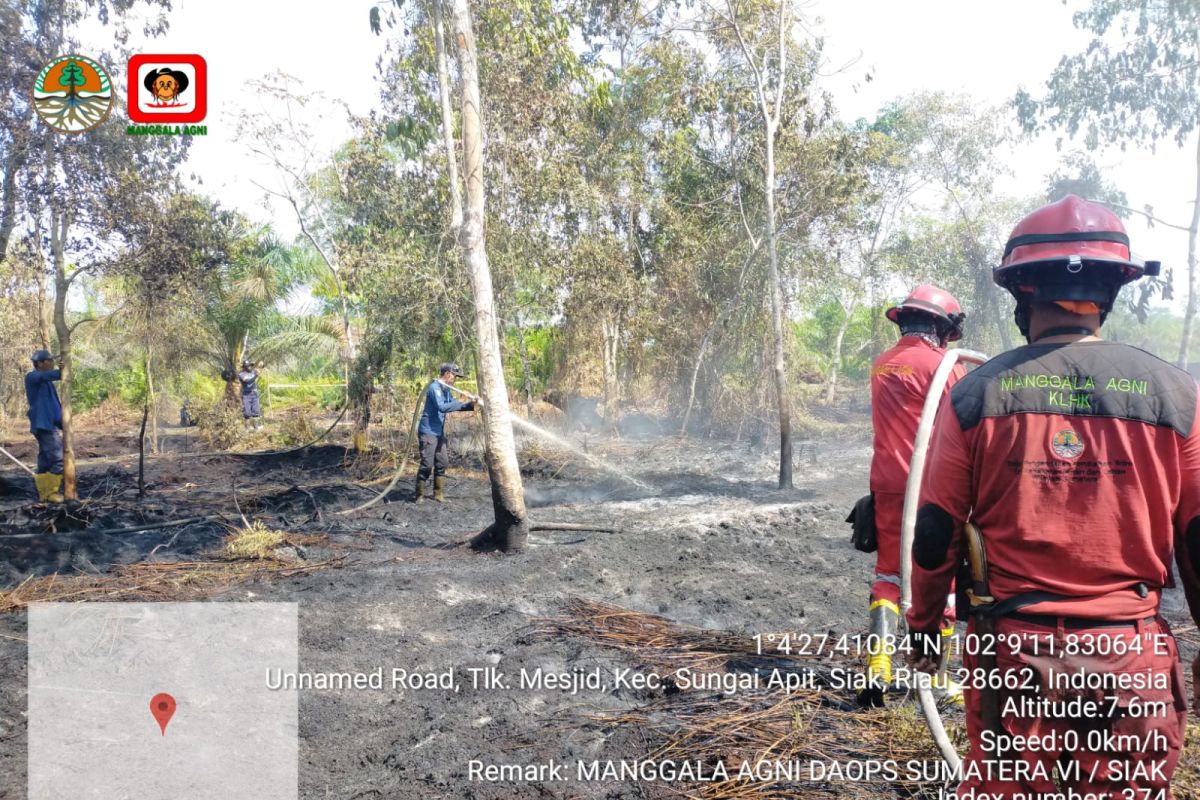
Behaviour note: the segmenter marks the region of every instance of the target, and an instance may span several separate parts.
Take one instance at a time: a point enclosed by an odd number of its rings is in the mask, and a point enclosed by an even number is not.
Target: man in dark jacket
[[[244,419],[248,425],[255,429],[261,428],[261,407],[257,381],[259,377],[259,368],[248,360],[243,360],[240,371],[236,374],[240,383],[243,414]]]
[[[29,411],[30,429],[38,443],[37,469],[35,478],[39,499],[44,502],[62,503],[64,498],[61,492],[63,477],[62,409],[54,384],[61,378],[61,371],[56,368],[55,357],[46,350],[38,350],[31,355],[34,369],[25,375],[25,388]]]
[[[464,374],[458,366],[450,362],[441,364],[439,378],[429,384],[426,393],[426,401],[418,430],[420,445],[421,463],[418,471],[414,499],[418,504],[424,500],[426,484],[431,473],[435,476],[433,500],[444,503],[444,474],[448,464],[448,445],[445,433],[445,420],[447,414],[458,411],[472,411],[480,399],[473,395],[467,395],[470,399],[465,402],[456,400],[450,388]]]

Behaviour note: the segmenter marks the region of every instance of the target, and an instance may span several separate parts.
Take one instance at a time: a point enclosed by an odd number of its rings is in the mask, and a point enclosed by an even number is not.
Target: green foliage
[[[1055,202],[1068,195],[1075,195],[1083,198],[1108,204],[1117,215],[1126,219],[1130,213],[1127,207],[1128,201],[1126,194],[1106,179],[1092,157],[1084,153],[1075,152],[1065,156],[1063,165],[1048,177],[1046,194],[1048,202]]]
[[[121,365],[115,368],[103,368],[83,366],[76,368],[72,396],[76,411],[85,411],[98,406],[107,400],[114,400],[131,407],[141,407],[146,397],[146,383],[144,369],[140,366]]]
[[[1196,111],[1200,104],[1200,5],[1193,1],[1165,2],[1158,0],[1091,0],[1090,6],[1074,15],[1075,25],[1094,36],[1083,52],[1062,58],[1049,79],[1047,96],[1039,101],[1023,89],[1013,101],[1023,126],[1030,131],[1047,127],[1064,129],[1071,138],[1082,132],[1087,147],[1092,150],[1103,143],[1150,142],[1172,137],[1181,147],[1200,121]]]
[[[891,340],[884,339],[876,343],[877,321],[889,305],[872,307],[862,306],[855,308],[847,327],[843,344],[841,366],[842,374],[853,379],[868,379],[871,365],[879,345],[890,346]],[[829,344],[836,338],[844,319],[844,310],[838,302],[830,300],[821,304],[805,319],[795,325],[795,332],[802,351],[810,355],[823,374],[827,374],[832,367],[832,352]],[[894,327],[888,322],[889,328],[883,329],[885,334],[894,334]]]

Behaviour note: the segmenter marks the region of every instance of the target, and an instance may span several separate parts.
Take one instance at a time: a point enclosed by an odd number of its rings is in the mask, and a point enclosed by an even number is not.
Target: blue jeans
[[[39,429],[32,432],[38,442],[37,473],[63,474],[63,445],[61,431],[54,429],[50,430]]]

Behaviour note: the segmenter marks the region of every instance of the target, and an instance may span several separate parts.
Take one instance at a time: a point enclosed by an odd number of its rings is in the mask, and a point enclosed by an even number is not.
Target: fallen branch
[[[533,532],[542,531],[588,531],[606,533],[619,533],[621,529],[585,524],[561,523],[537,523],[530,526],[529,530]]]
[[[252,526],[244,514],[241,508],[237,495],[236,478],[231,480],[231,490],[235,507],[242,521],[244,528],[248,529]]]

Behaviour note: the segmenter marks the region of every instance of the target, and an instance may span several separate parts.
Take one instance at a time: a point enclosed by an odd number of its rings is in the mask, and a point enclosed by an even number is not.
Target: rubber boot
[[[421,479],[417,479],[414,497],[414,502],[419,504],[425,501],[426,481]]]
[[[47,480],[49,473],[36,473],[34,476],[39,502],[46,502],[49,493]]]
[[[932,684],[942,698],[959,705],[964,703],[961,685],[950,677],[948,670],[949,657],[953,646],[954,626],[950,626],[941,628],[941,646],[938,656],[938,668],[932,680]]]
[[[443,503],[445,502],[444,491],[445,478],[441,474],[434,477],[434,487],[433,498],[436,502]]]
[[[860,691],[857,698],[860,705],[866,707],[882,707],[884,703],[884,695],[892,680],[892,657],[897,645],[896,637],[899,629],[899,607],[890,600],[880,599],[870,602],[870,626],[868,640],[867,676],[871,685]]]
[[[63,477],[61,474],[50,473],[46,474],[47,480],[47,495],[46,500],[51,503],[63,503],[65,500],[62,490]]]

